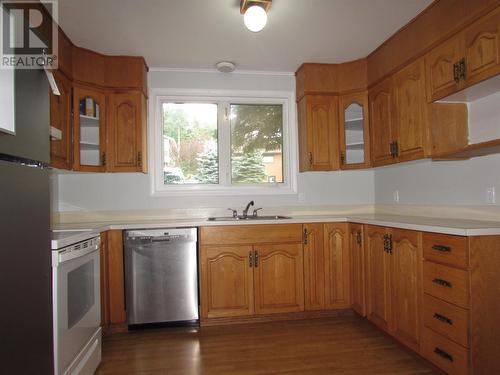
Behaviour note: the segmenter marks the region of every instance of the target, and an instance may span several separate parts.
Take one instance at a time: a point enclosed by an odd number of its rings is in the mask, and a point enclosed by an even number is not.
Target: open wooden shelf
[[[448,160],[467,159],[475,157],[484,156],[493,154],[500,153],[500,139],[492,140],[475,144],[471,144],[462,149],[451,151],[444,153],[433,155],[432,158],[434,160],[441,160],[443,161]]]

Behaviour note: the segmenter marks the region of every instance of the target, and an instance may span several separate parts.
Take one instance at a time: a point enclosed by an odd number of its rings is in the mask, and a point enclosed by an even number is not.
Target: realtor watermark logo
[[[57,0],[0,0],[0,44],[0,69],[58,69],[58,38],[57,13],[58,9]]]

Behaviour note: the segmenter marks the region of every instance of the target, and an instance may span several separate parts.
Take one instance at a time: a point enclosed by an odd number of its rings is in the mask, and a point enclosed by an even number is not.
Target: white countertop
[[[100,231],[90,230],[85,230],[73,231],[70,230],[66,231],[52,231],[51,236],[51,250],[57,250],[76,243],[90,239],[99,235]]]
[[[59,224],[53,228],[54,232],[63,231],[91,232],[97,233],[109,230],[145,229],[177,227],[190,227],[236,225],[249,225],[305,223],[324,222],[349,222],[384,226],[405,229],[465,236],[500,235],[500,222],[455,219],[389,215],[350,215],[346,216],[322,215],[294,216],[290,219],[249,221],[242,220],[238,221],[209,221],[205,218],[191,218],[119,221],[92,223]]]

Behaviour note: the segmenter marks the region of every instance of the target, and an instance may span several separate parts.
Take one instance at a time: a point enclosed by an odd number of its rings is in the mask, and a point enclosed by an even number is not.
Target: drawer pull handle
[[[452,288],[452,284],[451,283],[447,281],[442,279],[436,278],[437,279],[433,279],[432,282],[438,285],[443,286],[448,288]]]
[[[433,245],[432,248],[434,250],[442,252],[451,252],[451,247],[442,245]]]
[[[434,313],[433,318],[435,318],[435,319],[448,324],[451,325],[453,325],[453,321],[445,316],[442,315],[437,313]]]
[[[434,350],[434,353],[447,360],[451,362],[453,362],[454,361],[453,356],[438,347],[437,346]]]

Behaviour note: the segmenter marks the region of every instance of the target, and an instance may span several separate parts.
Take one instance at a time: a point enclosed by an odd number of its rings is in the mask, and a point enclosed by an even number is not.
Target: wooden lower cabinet
[[[388,231],[385,227],[371,226],[365,226],[366,278],[366,308],[367,318],[383,330],[389,331],[389,323],[391,315],[391,302],[390,257],[384,246],[384,236],[388,235]]]
[[[112,332],[116,330],[122,330],[126,322],[125,299],[124,264],[123,251],[123,232],[120,230],[110,230],[101,234],[101,253],[100,257],[101,285],[101,323],[104,333]]]
[[[266,314],[299,312],[304,310],[304,291],[302,233],[302,225],[276,226],[265,225],[260,226],[220,227],[201,228],[200,233],[201,319],[238,317],[259,314]],[[273,232],[277,233],[276,240],[273,244]]]
[[[365,258],[363,242],[363,225],[359,224],[349,224],[349,243],[350,265],[351,306],[359,315],[366,316],[365,293]]]
[[[305,311],[322,310],[328,310],[350,308],[350,282],[348,228],[348,223],[327,223],[323,224],[304,224],[304,273],[305,295]]]
[[[325,261],[323,248],[324,246],[324,237],[323,224],[315,224],[304,224],[304,284],[305,306],[305,311],[321,310],[325,308]]]
[[[272,245],[254,245],[254,293],[255,313],[260,314],[298,312],[304,310],[303,260],[302,244],[274,244]]]
[[[422,288],[422,242],[420,232],[371,226],[365,226],[365,242],[367,258],[366,265],[367,289],[366,287],[367,313],[367,318],[384,330],[390,333],[399,340],[411,348],[418,351],[420,340]]]
[[[212,246],[205,246],[200,249],[201,276],[202,312],[202,316],[210,318],[215,317],[220,317],[250,315],[254,313],[253,286],[253,270],[250,266],[250,260],[252,256],[252,246],[239,245],[218,247]]]
[[[408,346],[415,350],[419,351],[421,319],[422,289],[422,279],[421,275],[422,259],[421,233],[416,231],[392,229],[392,249],[390,254],[391,260],[391,310],[392,315],[391,320],[391,330],[393,335]]]
[[[348,223],[331,223],[324,225],[324,248],[325,282],[325,309],[337,309],[350,308],[351,303],[350,294],[350,278],[349,255]]]

